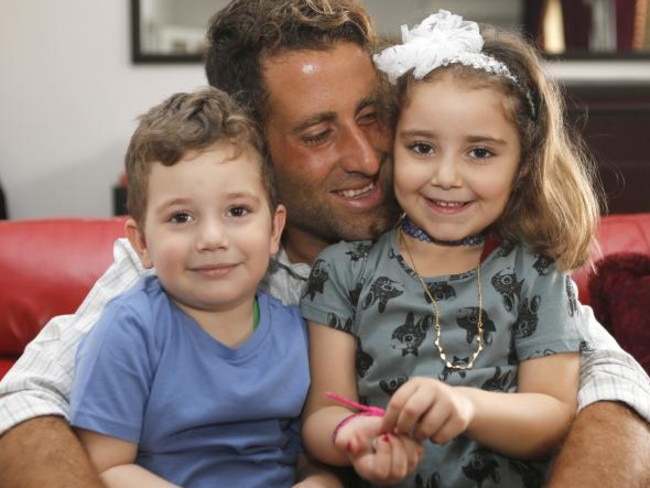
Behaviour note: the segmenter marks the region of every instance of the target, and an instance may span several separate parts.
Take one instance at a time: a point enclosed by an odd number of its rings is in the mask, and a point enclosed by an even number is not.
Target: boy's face
[[[153,162],[148,185],[148,201],[143,232],[133,224],[127,227],[129,238],[138,252],[145,267],[155,267],[158,276],[169,295],[188,313],[204,311],[229,311],[238,306],[249,307],[258,285],[267,270],[270,255],[278,252],[285,216],[284,208],[280,207],[272,214],[266,192],[262,184],[258,163],[259,157],[253,150],[247,149],[233,159],[234,148],[229,142],[220,142],[201,152],[191,152],[171,167]]]
[[[353,43],[340,43],[328,51],[310,50],[283,52],[263,59],[262,70],[269,96],[269,116],[265,123],[265,133],[276,173],[281,201],[286,204],[288,213],[286,244],[289,257],[312,258],[329,243],[343,239],[359,239],[372,237],[375,224],[391,216],[392,207],[387,204],[388,172],[379,170],[390,152],[391,143],[389,130],[380,123],[377,104],[377,76],[369,55]],[[295,247],[301,247],[300,256],[292,256]]]

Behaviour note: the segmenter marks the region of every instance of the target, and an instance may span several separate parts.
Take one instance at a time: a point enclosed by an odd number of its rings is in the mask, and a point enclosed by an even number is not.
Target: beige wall
[[[201,65],[134,66],[130,60],[129,1],[125,0],[2,0],[0,20],[0,177],[7,196],[10,217],[19,219],[52,216],[109,216],[112,210],[111,187],[121,172],[123,155],[137,115],[175,91],[193,89],[206,82]]]
[[[132,65],[130,59],[129,0],[2,0],[0,24],[0,179],[5,189],[11,218],[19,219],[55,216],[109,216],[111,212],[111,187],[121,172],[123,155],[137,115],[175,91],[193,89],[205,83],[202,65]],[[550,66],[553,72],[570,82],[636,80],[650,83],[650,62],[627,63],[574,63]],[[398,16],[407,13],[399,0],[365,0],[371,2],[400,5],[400,10],[387,16],[399,23]],[[504,0],[480,0],[487,3]]]

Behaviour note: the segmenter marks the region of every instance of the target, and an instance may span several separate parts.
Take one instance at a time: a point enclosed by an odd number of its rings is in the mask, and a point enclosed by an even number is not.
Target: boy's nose
[[[228,246],[228,241],[226,229],[223,223],[214,221],[205,221],[200,224],[197,239],[197,247],[201,250],[212,250]]]

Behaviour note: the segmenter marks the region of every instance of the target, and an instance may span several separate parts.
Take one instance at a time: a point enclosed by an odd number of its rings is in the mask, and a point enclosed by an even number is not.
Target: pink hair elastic
[[[361,414],[371,416],[383,416],[385,413],[384,409],[379,407],[369,406],[356,402],[340,395],[332,392],[325,392],[325,396],[345,406],[350,407],[359,411],[358,414]]]
[[[352,414],[342,419],[336,426],[332,434],[332,442],[334,443],[339,430],[353,419],[359,416],[371,416],[382,417],[385,413],[384,409],[377,407],[364,405],[332,392],[325,392],[325,396],[345,406],[358,410],[358,412]]]

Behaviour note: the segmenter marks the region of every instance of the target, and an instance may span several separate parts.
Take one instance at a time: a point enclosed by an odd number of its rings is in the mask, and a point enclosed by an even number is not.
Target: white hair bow
[[[504,76],[516,82],[517,81],[506,65],[481,52],[484,43],[477,24],[445,10],[441,10],[425,19],[411,30],[405,25],[401,25],[402,44],[389,47],[373,57],[376,67],[387,74],[390,83],[395,84],[398,78],[411,70],[415,79],[420,79],[439,67],[457,63],[483,70],[489,73]]]

